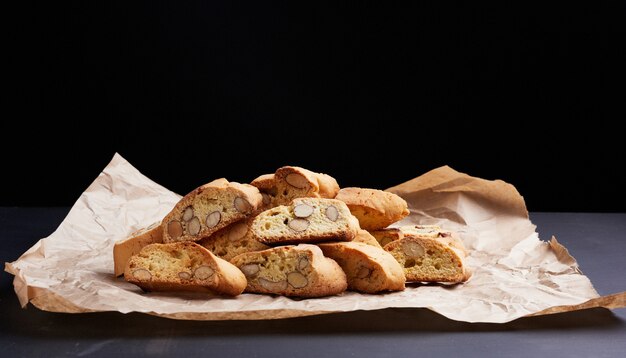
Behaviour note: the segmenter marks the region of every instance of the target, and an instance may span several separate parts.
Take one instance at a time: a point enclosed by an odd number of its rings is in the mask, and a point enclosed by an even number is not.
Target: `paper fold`
[[[523,198],[512,185],[499,180],[491,181],[472,177],[447,167],[438,168],[419,177],[388,189],[406,199],[412,214],[396,225],[413,223],[436,224],[459,232],[469,252],[467,262],[474,273],[469,282],[456,286],[408,284],[406,291],[374,295],[347,292],[338,296],[312,299],[296,299],[249,294],[232,298],[186,293],[147,293],[113,275],[113,243],[126,238],[131,232],[160,219],[175,205],[180,196],[153,182],[116,154],[110,163],[81,196],[57,230],[50,236],[41,240],[14,262],[5,264],[5,270],[14,275],[14,287],[21,305],[25,306],[29,302],[43,310],[72,313],[105,311],[140,312],[178,319],[209,320],[248,319],[271,319],[360,310],[371,310],[395,307],[425,307],[455,320],[471,322],[506,322],[524,316],[547,314],[593,307],[626,307],[626,292],[600,297],[586,276],[581,273],[575,260],[554,237],[549,243],[540,240],[528,215]],[[226,173],[216,173],[215,177],[223,177]]]

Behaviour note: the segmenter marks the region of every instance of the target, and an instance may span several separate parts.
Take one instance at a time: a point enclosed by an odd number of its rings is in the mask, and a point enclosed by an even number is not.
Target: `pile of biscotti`
[[[457,283],[466,281],[470,275],[464,263],[466,252],[457,234],[434,226],[404,226],[397,228],[387,228],[409,214],[406,201],[394,194],[374,189],[356,188],[340,188],[335,179],[327,175],[292,166],[283,166],[273,174],[262,175],[248,185],[217,179],[196,189],[182,198],[161,221],[135,233],[114,246],[115,274],[145,290],[203,291],[224,295],[235,296],[244,292],[303,297],[318,297],[338,294],[346,290],[370,293],[404,290],[406,282],[434,282]]]

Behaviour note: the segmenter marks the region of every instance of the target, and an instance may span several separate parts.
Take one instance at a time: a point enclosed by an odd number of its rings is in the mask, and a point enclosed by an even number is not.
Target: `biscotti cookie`
[[[251,182],[252,185],[258,188],[263,195],[265,205],[268,208],[276,206],[289,204],[294,198],[309,197],[334,198],[337,194],[339,190],[339,186],[334,178],[326,174],[313,172],[303,168],[291,166],[285,166],[280,168],[273,174],[265,174],[260,176]]]
[[[146,245],[154,243],[162,243],[163,237],[161,222],[156,222],[144,229],[141,229],[131,234],[126,240],[115,243],[113,252],[114,258],[114,272],[115,276],[119,276],[123,274],[127,263],[131,256],[137,254]]]
[[[405,289],[405,277],[402,266],[398,263],[392,255],[380,248],[358,242],[337,242],[335,243],[325,243],[317,245],[322,249],[325,256],[335,260],[341,267],[346,274],[348,282],[348,289],[368,293],[374,293],[384,291],[400,291]]]
[[[346,290],[347,286],[346,275],[338,264],[330,258],[325,257],[319,247],[312,245],[303,244],[296,246],[282,246],[262,251],[245,253],[232,258],[231,263],[238,267],[245,275],[247,279],[246,292],[259,293],[266,293],[289,296],[310,297],[318,297],[338,294]]]
[[[375,189],[359,188],[350,187],[348,188],[342,188],[337,194],[336,199],[345,202],[354,216],[358,218],[361,228],[368,230],[373,230],[385,228],[391,224],[400,220],[409,214],[408,206],[405,200],[395,194]]]
[[[245,252],[266,250],[270,247],[259,242],[252,234],[252,230],[250,230],[250,225],[253,218],[247,219],[234,223],[220,230],[208,237],[201,239],[198,243],[206,248],[219,257],[228,261],[235,256]]]
[[[415,236],[411,234],[404,233],[403,238],[391,242],[384,246],[384,250],[388,251],[403,267],[407,282],[434,282],[457,283],[466,281],[470,275],[470,271],[466,269],[464,261],[465,253],[447,243],[431,237]]]
[[[361,229],[359,229],[355,238],[351,241],[355,242],[359,242],[363,243],[382,249],[382,247],[379,243],[374,236],[371,235],[368,231]]]
[[[318,198],[297,198],[289,205],[281,205],[265,211],[256,216],[252,222],[251,227],[254,236],[260,242],[267,245],[279,245],[299,243],[313,243],[327,241],[351,241],[356,235],[359,228],[357,219],[351,214],[346,204],[339,200]]]
[[[143,248],[138,254],[131,257],[127,264],[124,274],[125,279],[147,291],[201,291],[232,296],[240,295],[246,287],[246,278],[238,268],[226,261],[217,257],[205,248],[193,242],[179,242],[166,244],[151,244]]]
[[[208,237],[223,227],[252,215],[262,203],[262,197],[257,188],[247,184],[241,184],[234,182],[229,182],[222,177],[196,189],[182,198],[162,221],[163,231],[163,243],[182,241],[197,241],[204,237]]]

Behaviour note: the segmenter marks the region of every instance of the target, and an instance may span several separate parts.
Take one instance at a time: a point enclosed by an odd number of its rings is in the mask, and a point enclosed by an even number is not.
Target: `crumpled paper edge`
[[[15,275],[14,284],[15,290],[22,306],[26,306],[29,301],[36,307],[46,311],[76,313],[101,311],[87,309],[76,305],[70,301],[47,288],[26,284],[27,280],[23,276],[23,272],[11,263],[5,263],[5,271]],[[177,319],[210,320],[228,320],[237,319],[246,320],[287,318],[340,312],[344,311],[313,311],[282,309],[273,309],[271,310],[262,310],[238,312],[192,312],[170,313],[143,312],[148,314]],[[536,312],[525,315],[532,316],[562,312],[595,307],[615,308],[626,307],[626,291],[606,296],[593,298],[579,304],[555,306]],[[550,249],[554,251],[559,260],[577,268],[576,260],[568,253],[566,248],[561,245],[553,238],[550,242]],[[36,254],[41,245],[45,245],[45,239],[41,239],[19,259]],[[117,153],[111,162],[123,160]],[[505,199],[502,208],[507,208]],[[106,168],[101,175],[106,175]],[[524,205],[523,209],[527,216],[527,212]],[[480,322],[493,322],[486,320]],[[514,211],[521,208],[513,208]],[[447,315],[450,319],[456,319]]]
[[[165,210],[169,211],[173,205],[181,196],[154,182],[134,168],[120,154],[116,153],[110,162],[98,176],[81,195],[79,199],[72,207],[59,227],[49,236],[38,241],[14,262],[5,264],[5,271],[14,275],[14,289],[21,305],[24,309],[29,302],[42,309],[54,312],[61,312],[76,313],[93,311],[77,306],[65,298],[55,293],[47,287],[41,287],[33,283],[28,284],[23,271],[15,264],[30,258],[42,260],[46,258],[40,252],[45,251],[47,242],[58,235],[63,235],[61,229],[68,218],[78,214],[79,209],[85,209],[92,213],[96,211],[91,207],[98,204],[90,202],[90,193],[100,191],[104,186],[107,191],[115,192],[114,181],[147,181],[151,183],[151,187],[146,194],[156,197],[152,212],[141,213],[149,219],[137,220],[143,224],[136,226],[129,225],[125,221],[122,226],[128,226],[123,229],[126,233],[122,237],[141,228],[147,222],[153,223],[152,217],[157,217]],[[128,169],[129,166],[131,170],[122,174],[118,173],[119,168]],[[168,201],[162,201],[159,197],[164,195],[173,199]],[[90,220],[95,220],[98,224],[98,215],[87,218]],[[80,207],[79,202],[86,203],[84,208]]]
[[[538,316],[552,314],[602,307],[602,308],[613,309],[626,307],[626,291],[593,298],[580,304],[572,305],[565,305],[555,306],[524,316],[527,317]],[[552,237],[549,243],[550,247],[560,261],[571,265],[576,268],[576,270],[582,274],[578,268],[575,258],[569,254],[567,248],[558,242],[555,236]]]

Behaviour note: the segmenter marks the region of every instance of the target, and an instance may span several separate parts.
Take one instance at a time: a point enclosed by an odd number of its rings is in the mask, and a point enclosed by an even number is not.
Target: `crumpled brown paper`
[[[409,224],[436,224],[459,232],[469,252],[467,262],[474,273],[468,283],[454,286],[409,284],[406,291],[374,295],[346,292],[337,296],[312,299],[297,299],[250,294],[229,298],[196,293],[143,293],[139,288],[113,276],[113,245],[135,230],[160,219],[174,206],[180,196],[153,182],[116,154],[112,161],[81,196],[57,230],[50,236],[39,241],[16,261],[6,264],[5,270],[15,275],[14,288],[23,307],[29,302],[42,310],[73,313],[103,311],[140,312],[178,319],[209,320],[242,319],[246,320],[271,319],[360,310],[370,310],[394,307],[425,307],[454,320],[473,322],[506,322],[524,316],[546,314],[600,306],[614,308],[626,306],[626,292],[600,297],[586,276],[579,271],[576,261],[554,237],[550,242],[541,241],[529,219],[523,199],[513,186],[504,182],[479,179],[442,167],[387,190],[406,198],[412,214],[396,225]],[[215,173],[216,178],[228,173]]]

